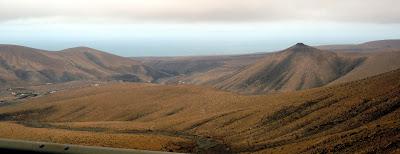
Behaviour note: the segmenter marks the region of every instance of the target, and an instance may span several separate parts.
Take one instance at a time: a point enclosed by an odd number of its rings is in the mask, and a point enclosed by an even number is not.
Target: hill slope
[[[343,76],[328,84],[334,84],[348,82],[357,80],[387,72],[398,69],[400,68],[400,50],[396,50],[398,51],[386,51],[367,53],[362,54],[358,53],[340,53],[344,56],[351,57],[356,57],[365,58],[365,60],[359,65],[351,71]]]
[[[187,57],[159,57],[137,58],[132,58],[141,61],[145,64],[155,69],[174,75],[173,77],[163,79],[158,82],[162,83],[173,84],[185,82],[193,84],[202,84],[200,85],[210,84],[222,77],[229,76],[236,73],[240,70],[254,63],[255,60],[263,58],[267,53],[261,54],[236,55],[214,56],[209,56]]]
[[[357,52],[342,52],[342,50],[334,50],[335,52],[326,51],[307,46],[307,49],[296,48],[296,45],[284,51],[272,53],[242,55],[238,56],[198,57],[149,58],[144,60],[139,58],[141,60],[157,69],[173,72],[179,70],[185,70],[179,73],[179,75],[163,79],[160,83],[175,84],[187,84],[204,85],[226,90],[231,91],[253,94],[278,91],[291,91],[323,86],[329,84],[335,84],[358,80],[400,68],[400,63],[398,59],[400,55],[400,51],[396,45],[399,41],[395,40],[378,41],[368,42],[358,46]],[[301,51],[295,53],[293,49]]]
[[[76,80],[110,80],[114,79],[138,81],[151,81],[158,77],[165,75],[146,66],[137,61],[131,60],[132,59],[117,56],[93,49],[84,47],[72,48],[56,52],[52,52],[20,46],[12,45],[0,45],[0,83],[5,84],[27,84],[53,82],[62,82]]]
[[[209,150],[223,150],[219,152],[257,152],[268,153],[275,152],[286,153],[294,151],[308,153],[339,152],[362,152],[385,153],[399,151],[398,143],[400,124],[400,69],[370,78],[338,85],[295,92],[253,96],[247,96],[205,88],[186,85],[182,86],[171,86],[148,84],[113,84],[96,87],[81,88],[34,99],[23,103],[0,107],[0,120],[17,122],[1,122],[0,137],[14,137],[9,135],[11,130],[14,135],[20,138],[30,136],[23,131],[37,132],[46,130],[50,134],[42,134],[41,140],[48,140],[54,131],[61,130],[65,133],[86,134],[83,138],[74,135],[72,140],[69,136],[57,135],[57,141],[65,143],[87,143],[92,137],[101,139],[89,143],[119,147],[133,147],[115,139],[112,143],[100,138],[112,138],[114,134],[144,135],[142,143],[151,143],[153,137],[166,136],[194,140],[187,143],[171,141],[158,150],[169,150],[185,152],[190,152],[197,147],[189,144],[196,144]],[[14,127],[18,127],[18,131],[12,131]],[[140,148],[139,144],[133,148]],[[91,132],[93,136],[87,134]]]
[[[210,86],[226,90],[253,94],[258,93],[278,91],[292,91],[300,89],[323,86],[329,84],[334,84],[357,80],[386,72],[400,68],[400,63],[398,59],[400,55],[400,40],[382,40],[368,42],[356,45],[334,45],[318,46],[312,49],[309,47],[309,51],[323,49],[318,52],[303,52],[292,54],[289,58],[289,53],[278,52],[241,55],[223,56],[176,57],[158,57],[134,58],[156,69],[172,74],[172,76],[158,80],[159,83],[174,84],[190,84]],[[283,65],[288,65],[292,65],[291,67],[282,69]],[[320,63],[316,57],[324,57]],[[306,70],[302,67],[312,68]],[[289,74],[282,75],[285,71]],[[318,56],[318,53],[325,53]],[[280,65],[274,64],[282,62]]]
[[[269,55],[235,75],[217,84],[216,87],[223,89],[248,93],[258,93],[276,91],[289,91],[298,90],[322,86],[340,77],[349,72],[364,60],[361,58],[353,58],[341,57],[335,53],[321,50],[300,43],[285,50]]]

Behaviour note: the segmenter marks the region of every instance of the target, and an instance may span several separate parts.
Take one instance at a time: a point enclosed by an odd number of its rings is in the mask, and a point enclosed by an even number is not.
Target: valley
[[[22,103],[0,107],[1,130],[0,137],[27,139],[65,143],[81,144],[181,152],[200,152],[199,149],[217,153],[224,152],[276,152],[285,153],[293,150],[307,152],[361,151],[378,152],[395,152],[398,141],[400,106],[400,71],[396,70],[380,75],[357,81],[325,87],[293,92],[265,95],[252,95],[248,96],[216,90],[211,88],[186,85],[174,86],[135,83],[127,84],[118,83],[95,87],[87,87],[30,99]],[[125,135],[134,140],[133,136],[139,135],[141,143],[149,143],[144,146],[136,145],[136,142],[120,142]],[[67,135],[58,136],[64,134],[74,134],[86,137],[77,137],[73,140]],[[147,147],[151,143],[157,143],[158,147]],[[113,138],[118,141],[111,142],[106,138]],[[28,129],[31,133],[27,134],[23,131]],[[361,139],[371,142],[357,142]]]
[[[294,153],[382,153],[398,153],[400,144],[399,140],[400,124],[400,50],[392,47],[376,49],[376,42],[373,51],[364,52],[346,51],[332,51],[299,43],[293,46],[278,52],[241,55],[186,57],[158,57],[124,58],[86,47],[73,48],[60,51],[46,51],[18,46],[0,45],[1,73],[2,84],[0,94],[0,138],[17,139],[58,143],[185,153]],[[64,80],[65,74],[70,74],[68,80]],[[50,75],[42,72],[49,69]]]

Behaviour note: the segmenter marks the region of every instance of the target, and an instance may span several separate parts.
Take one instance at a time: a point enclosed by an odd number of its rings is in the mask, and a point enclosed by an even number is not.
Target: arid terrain
[[[137,61],[127,58],[114,55],[94,49],[85,47],[76,47],[54,52],[14,45],[0,45],[0,83],[3,85],[27,85],[49,83],[56,83],[80,80],[118,80],[136,82],[151,82],[157,78],[169,76],[168,74],[156,71],[144,65]]]
[[[122,57],[87,47],[81,47],[71,48],[59,51],[49,51],[14,45],[0,45],[0,83],[11,87],[52,83],[60,83],[72,81],[119,81],[167,84],[190,84],[213,87],[218,89],[249,94],[259,94],[299,90],[324,86],[329,84],[342,83],[361,79],[400,68],[400,40],[383,40],[368,42],[357,45],[330,45],[313,47],[300,43],[281,51],[240,55],[207,56],[189,57],[142,57],[130,58]]]
[[[62,143],[189,153],[400,153],[400,49],[395,44],[400,42],[391,40],[368,43],[368,50],[347,50],[366,45],[354,45],[340,46],[341,51],[329,49],[340,47],[334,46],[313,47],[300,43],[278,52],[227,56],[128,58],[111,55],[91,48],[73,48],[57,52],[45,51],[18,46],[0,45],[0,76],[3,81],[0,96],[0,138],[7,138]],[[54,73],[41,73],[44,69]]]
[[[172,77],[163,78],[159,83],[176,84],[192,84],[206,86],[210,86],[219,89],[249,94],[257,94],[272,93],[286,91],[292,91],[317,87],[332,84],[358,80],[400,68],[400,40],[384,40],[368,42],[358,45],[341,45],[334,45],[313,47],[300,43],[281,51],[269,53],[261,53],[244,55],[226,56],[200,57],[172,57],[134,58],[155,69],[160,71],[170,73]]]

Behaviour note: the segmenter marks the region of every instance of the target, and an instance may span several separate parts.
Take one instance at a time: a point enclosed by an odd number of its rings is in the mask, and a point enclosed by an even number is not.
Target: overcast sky
[[[303,42],[313,45],[343,43],[359,43],[371,40],[400,38],[400,15],[400,0],[0,0],[0,44],[17,44],[51,50],[56,50],[76,46],[88,46],[108,51],[124,56],[158,56],[231,54],[279,50],[297,42]]]

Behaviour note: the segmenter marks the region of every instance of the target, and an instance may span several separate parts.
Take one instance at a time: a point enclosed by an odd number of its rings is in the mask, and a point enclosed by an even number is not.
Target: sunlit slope
[[[302,91],[269,95],[247,96],[205,88],[190,86],[168,86],[149,84],[114,84],[74,90],[34,99],[28,102],[0,108],[1,119],[6,120],[52,122],[70,128],[105,128],[113,130],[142,130],[183,132],[185,133],[206,136],[223,141],[235,152],[290,152],[294,151],[313,152],[334,151],[338,152],[355,151],[385,152],[395,150],[399,138],[400,98],[400,70],[390,72],[358,81],[328,87],[318,88]]]
[[[376,75],[400,68],[400,61],[398,60],[400,55],[400,40],[382,40],[368,42],[356,45],[332,45],[312,47],[298,44],[283,51],[277,52],[230,56],[176,57],[161,57],[133,58],[143,62],[158,70],[169,72],[173,77],[164,78],[158,81],[161,83],[176,84],[192,84],[209,86],[225,90],[243,93],[254,94],[260,94],[285,91],[293,91],[358,80]]]
[[[151,68],[144,65],[137,61],[103,52],[95,49],[84,47],[71,48],[60,51],[47,51],[15,45],[0,45],[0,84],[12,84],[16,85],[27,84],[37,84],[49,82],[62,82],[78,80],[118,80],[141,81],[152,81],[158,78],[163,77],[167,74],[156,71]]]
[[[292,91],[322,86],[333,81],[349,72],[364,60],[361,58],[356,58],[342,57],[335,53],[321,50],[300,43],[285,50],[266,56],[252,65],[229,78],[224,80],[216,85],[218,88],[246,93],[261,93],[279,91]]]
[[[329,84],[335,84],[342,83],[350,81],[353,81],[376,75],[390,71],[395,70],[400,68],[400,50],[397,50],[393,51],[386,51],[378,52],[363,54],[359,54],[355,53],[349,54],[344,53],[344,55],[362,57],[366,59],[359,65],[351,71],[343,76],[342,76]]]

